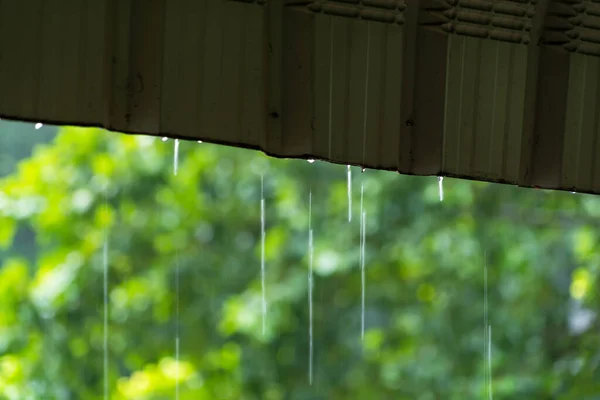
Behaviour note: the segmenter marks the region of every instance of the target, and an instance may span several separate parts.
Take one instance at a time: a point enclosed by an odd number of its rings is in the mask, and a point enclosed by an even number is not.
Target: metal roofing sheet
[[[53,123],[102,126],[115,131],[177,136],[259,149],[276,156],[317,158],[413,174],[438,174],[548,188],[600,193],[598,105],[600,97],[600,1],[565,0],[160,0],[31,0],[0,2],[0,116]]]

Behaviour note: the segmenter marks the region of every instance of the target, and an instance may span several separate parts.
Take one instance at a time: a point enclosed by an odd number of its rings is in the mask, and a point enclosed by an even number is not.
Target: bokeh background
[[[174,399],[177,384],[181,400],[224,399],[264,400],[303,399],[487,399],[484,311],[484,268],[488,270],[488,321],[492,328],[490,365],[494,399],[600,399],[599,251],[600,198],[588,195],[546,191],[445,178],[443,203],[439,199],[437,177],[417,177],[353,168],[353,220],[348,222],[346,166],[316,161],[273,159],[254,151],[194,142],[180,142],[178,175],[173,174],[174,140],[105,132],[101,129],[50,126],[0,121],[0,399],[104,399],[104,341],[103,244],[108,236],[108,378],[110,399]],[[314,382],[308,382],[308,192],[312,192],[312,227],[314,231]],[[360,334],[361,304],[359,203],[362,184],[366,217],[366,333],[363,341]],[[266,282],[268,310],[264,335],[261,320],[260,231],[261,175],[266,203]],[[180,273],[180,360],[175,359],[177,265]]]

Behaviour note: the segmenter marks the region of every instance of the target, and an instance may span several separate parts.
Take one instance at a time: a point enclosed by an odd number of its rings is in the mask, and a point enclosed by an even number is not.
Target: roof
[[[538,187],[600,193],[598,104],[600,97],[600,2],[567,0],[318,0],[58,0],[0,1],[0,116],[49,123],[101,126],[116,131],[197,139],[257,149],[278,157],[305,157],[421,175],[444,175]]]

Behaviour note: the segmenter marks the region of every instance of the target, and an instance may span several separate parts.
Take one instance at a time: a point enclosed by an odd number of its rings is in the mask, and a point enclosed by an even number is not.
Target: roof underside
[[[422,175],[437,174],[547,188],[600,193],[599,131],[600,63],[600,1],[548,0],[319,0],[30,0],[0,2],[0,115],[7,118],[65,124],[101,126],[116,131],[190,138],[259,149],[279,157],[306,157]]]

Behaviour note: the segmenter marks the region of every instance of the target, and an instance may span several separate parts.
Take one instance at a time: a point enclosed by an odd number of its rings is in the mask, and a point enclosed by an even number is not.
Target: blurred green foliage
[[[16,165],[18,161],[31,155],[32,143],[49,143],[55,136],[58,128],[50,125],[36,125],[28,123],[23,123],[6,120],[0,120],[0,177],[4,176],[14,171]]]
[[[353,170],[353,220],[347,222],[346,167],[319,162],[271,159],[257,152],[192,142],[181,142],[179,172],[173,175],[173,140],[109,133],[101,130],[64,127],[50,144],[41,145],[0,182],[0,243],[3,253],[0,271],[0,399],[103,399],[103,244],[108,236],[109,316],[109,399],[174,399],[177,381],[181,399],[291,399],[486,399],[484,344],[484,264],[488,267],[489,321],[492,327],[491,354],[494,399],[600,399],[600,324],[594,314],[600,307],[598,233],[600,202],[597,197],[446,179],[444,202],[439,201],[436,177],[409,177],[387,172]],[[308,384],[307,216],[309,191],[312,195],[312,224],[315,234],[314,345],[314,383]],[[366,216],[366,335],[360,340],[359,202],[362,183]],[[263,335],[261,325],[260,230],[260,176],[264,176],[266,208],[267,332]],[[180,306],[181,360],[175,361],[176,310],[176,266],[180,268]],[[25,228],[34,233],[32,242],[20,245],[17,233]]]

